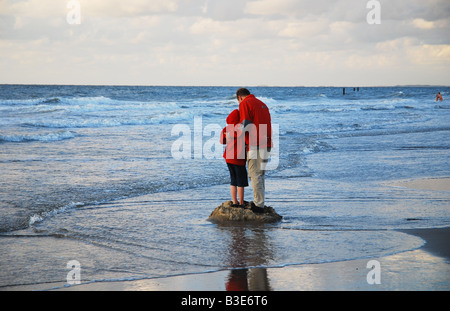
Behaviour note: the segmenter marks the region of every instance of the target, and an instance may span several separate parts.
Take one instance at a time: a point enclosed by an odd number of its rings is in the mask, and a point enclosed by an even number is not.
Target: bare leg
[[[231,193],[233,204],[238,204],[237,195],[237,187],[235,186],[230,186]]]
[[[245,188],[243,187],[239,187],[237,188],[238,190],[239,200],[239,204],[242,205],[244,205],[244,192]]]

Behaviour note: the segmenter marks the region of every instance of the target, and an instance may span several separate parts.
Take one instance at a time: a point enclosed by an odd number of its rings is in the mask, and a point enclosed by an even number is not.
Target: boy
[[[245,208],[244,193],[244,188],[248,186],[248,177],[246,167],[246,153],[244,139],[238,139],[235,127],[239,122],[240,120],[239,110],[235,109],[227,118],[227,126],[222,130],[221,137],[221,143],[226,145],[224,156],[230,173],[231,185],[230,189],[233,203],[231,207],[236,207]],[[239,201],[238,203],[237,196],[239,194]]]

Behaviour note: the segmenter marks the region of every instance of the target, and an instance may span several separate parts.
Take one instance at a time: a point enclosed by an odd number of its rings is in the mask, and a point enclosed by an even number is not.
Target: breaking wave
[[[70,131],[61,131],[52,133],[34,134],[24,134],[4,135],[0,134],[0,142],[30,142],[34,141],[49,142],[59,141],[73,138],[76,136]]]

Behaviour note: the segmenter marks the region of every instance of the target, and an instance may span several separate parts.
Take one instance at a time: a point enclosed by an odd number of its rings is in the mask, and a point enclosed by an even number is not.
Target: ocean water
[[[273,154],[274,169],[267,172],[266,204],[273,206],[284,218],[279,224],[258,226],[222,226],[206,221],[213,209],[229,198],[228,173],[215,130],[225,127],[227,114],[239,107],[234,95],[238,87],[172,87],[0,85],[0,287],[65,282],[68,271],[66,265],[71,259],[80,262],[83,282],[99,282],[140,279],[250,267],[277,267],[375,257],[412,250],[422,246],[424,241],[394,229],[446,227],[450,225],[449,192],[409,189],[391,185],[394,181],[422,178],[450,177],[450,108],[448,87],[411,87],[347,88],[344,96],[341,88],[267,87],[249,88],[253,93],[267,104],[277,129],[277,147]],[[187,158],[174,158],[174,145],[183,137],[192,143]],[[440,90],[444,102],[435,102],[435,95]],[[251,187],[246,189],[246,200],[252,200]],[[189,137],[179,133],[178,128],[188,129]]]

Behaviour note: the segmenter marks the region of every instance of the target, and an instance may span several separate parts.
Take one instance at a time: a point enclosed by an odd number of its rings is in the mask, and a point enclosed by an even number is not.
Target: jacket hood
[[[231,124],[235,125],[239,123],[240,119],[240,117],[239,110],[235,109],[237,110],[232,111],[229,116],[228,116],[226,120],[227,124]]]

